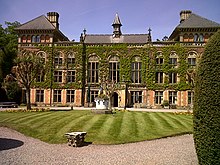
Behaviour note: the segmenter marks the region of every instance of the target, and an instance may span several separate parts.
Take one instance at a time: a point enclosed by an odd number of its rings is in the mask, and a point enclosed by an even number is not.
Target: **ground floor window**
[[[169,91],[169,104],[176,104],[177,98],[177,92],[175,91]]]
[[[44,90],[36,90],[36,102],[44,102]]]
[[[67,90],[66,96],[67,102],[68,103],[74,103],[75,94],[75,90]]]
[[[61,90],[54,90],[53,95],[53,102],[61,102]]]
[[[162,104],[163,100],[163,91],[155,91],[155,104]]]
[[[131,104],[133,105],[135,103],[142,103],[142,91],[131,91]]]
[[[95,98],[98,97],[98,90],[91,90],[90,92],[90,96],[88,98],[89,100],[87,101],[91,102],[95,102]]]
[[[193,104],[194,94],[194,92],[192,91],[188,91],[188,104]]]

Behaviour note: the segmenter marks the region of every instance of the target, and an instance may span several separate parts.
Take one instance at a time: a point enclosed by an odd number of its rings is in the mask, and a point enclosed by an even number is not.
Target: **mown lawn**
[[[96,114],[91,113],[91,111],[80,111],[75,111],[39,112],[16,112],[12,113],[6,112],[0,112],[0,126],[4,126],[12,128],[28,136],[34,137],[46,142],[51,143],[65,143],[66,139],[64,135],[66,132],[77,131],[86,131],[87,133],[85,141],[87,142],[91,142],[94,144],[116,144],[134,142],[148,140],[181,134],[188,133],[192,133],[193,126],[192,117],[191,115],[177,115],[170,113],[129,112],[118,112],[114,115]]]

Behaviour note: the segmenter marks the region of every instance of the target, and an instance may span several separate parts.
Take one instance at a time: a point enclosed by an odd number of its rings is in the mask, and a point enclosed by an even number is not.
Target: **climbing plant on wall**
[[[86,70],[88,69],[87,65],[89,56],[94,55],[98,57],[99,61],[99,77],[108,77],[109,71],[109,58],[114,55],[118,57],[120,61],[120,82],[124,81],[128,82],[134,86],[137,85],[141,85],[151,90],[159,90],[157,89],[166,90],[164,89],[182,90],[193,89],[186,81],[186,77],[187,71],[189,67],[187,63],[187,49],[180,45],[175,45],[159,47],[146,46],[144,47],[138,47],[134,45],[119,44],[107,45],[85,45],[85,59],[83,59],[83,47],[81,44],[77,44],[73,46],[65,46],[43,47],[39,47],[39,50],[45,51],[48,57],[46,65],[47,69],[46,78],[45,82],[35,83],[34,84],[35,87],[49,88],[52,83],[52,88],[72,88],[77,89],[82,88],[83,64],[83,60],[85,60],[85,65]],[[64,59],[63,65],[60,69],[68,70],[66,57],[69,52],[73,52],[75,56],[75,63],[73,67],[76,72],[76,78],[75,82],[71,83],[53,83],[53,72],[58,68],[54,68],[53,62],[55,54],[60,51],[64,54]],[[132,84],[131,79],[131,67],[132,59],[136,56],[140,56],[142,65],[141,72],[141,77],[142,81],[141,84]],[[179,82],[174,84],[169,84],[168,74],[172,72],[176,73],[178,74]],[[163,72],[165,76],[164,77],[164,83],[160,84],[155,82],[155,76],[157,71]],[[178,67],[173,67],[169,60],[170,56],[173,52],[177,55],[178,59]],[[163,64],[159,65],[156,64],[156,60],[159,51],[162,52]]]

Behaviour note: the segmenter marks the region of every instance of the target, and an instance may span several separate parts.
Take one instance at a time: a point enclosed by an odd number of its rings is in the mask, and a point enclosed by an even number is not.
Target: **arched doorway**
[[[113,107],[118,107],[118,94],[115,92],[114,91],[113,98]]]

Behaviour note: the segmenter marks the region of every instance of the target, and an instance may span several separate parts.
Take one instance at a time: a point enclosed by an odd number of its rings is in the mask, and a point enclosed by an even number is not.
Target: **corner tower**
[[[112,24],[114,31],[113,32],[113,36],[116,38],[118,38],[122,35],[121,28],[122,25],[120,19],[118,15],[118,13],[116,13],[116,15]]]

